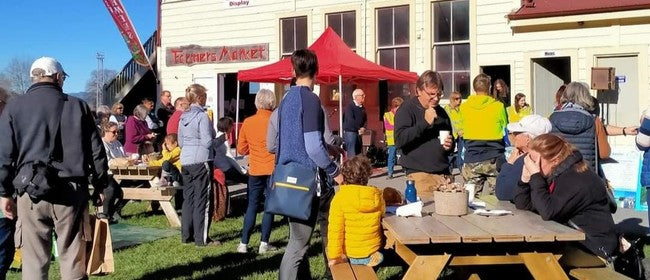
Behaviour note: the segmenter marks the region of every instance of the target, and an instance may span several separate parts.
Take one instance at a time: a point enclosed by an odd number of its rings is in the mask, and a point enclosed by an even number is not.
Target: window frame
[[[297,43],[296,37],[297,37],[296,29],[297,31],[296,24],[296,19],[303,18],[305,19],[305,29],[306,33],[305,40],[306,40],[305,45],[308,46],[309,44],[309,37],[310,33],[309,26],[309,17],[306,15],[297,15],[284,17],[279,18],[279,46],[280,58],[284,58],[292,55],[293,51],[298,50],[296,43]],[[284,47],[283,40],[284,42],[283,32],[283,21],[292,19],[294,28],[293,35],[293,50],[291,53],[284,53]]]
[[[411,67],[411,61],[412,57],[410,43],[411,45],[411,31],[412,27],[411,16],[411,9],[410,5],[406,4],[404,5],[398,5],[381,7],[377,7],[374,9],[375,15],[375,37],[374,35],[375,43],[375,56],[377,64],[382,65],[379,54],[381,50],[393,50],[393,57],[392,68],[397,70],[396,66],[398,65],[397,60],[397,49],[407,49],[409,57],[407,61],[409,66],[408,69],[397,69],[400,70],[409,71]],[[387,46],[379,46],[379,10],[391,9],[392,13],[391,22],[392,20],[392,37],[393,45]],[[395,8],[399,8],[401,7],[406,7],[409,16],[407,17],[409,25],[407,34],[408,36],[408,43],[404,44],[395,44]]]
[[[450,93],[459,89],[456,89],[455,76],[458,73],[467,73],[469,80],[469,89],[467,93],[460,92],[464,99],[471,94],[471,53],[472,49],[471,38],[471,28],[470,24],[471,16],[470,0],[446,0],[444,1],[434,1],[430,2],[430,7],[431,17],[429,25],[431,29],[430,31],[431,41],[431,53],[432,69],[441,74],[451,74],[451,89],[445,89],[445,96],[442,98],[448,98]],[[435,36],[436,30],[436,20],[435,5],[443,2],[447,2],[450,4],[449,33],[449,41],[444,41],[436,42]],[[461,40],[454,40],[454,11],[454,2],[467,2],[468,12],[468,34],[467,39]],[[436,56],[437,47],[441,47],[442,46],[451,46],[451,70],[438,70]],[[456,70],[456,51],[455,46],[463,45],[467,44],[469,51],[468,55],[470,61],[467,69],[463,70]]]
[[[343,10],[341,11],[336,11],[328,12],[324,13],[325,23],[325,28],[326,28],[330,27],[329,22],[329,16],[332,15],[336,15],[340,16],[341,32],[342,33],[344,33],[343,20],[343,14],[350,13],[352,13],[355,21],[354,25],[353,25],[355,33],[354,32],[355,46],[353,47],[348,46],[350,49],[356,53],[357,51],[358,46],[359,42],[359,34],[358,34],[360,30],[358,29],[359,23],[358,15],[357,10]],[[343,34],[339,34],[339,37],[345,42],[343,35],[344,36]]]

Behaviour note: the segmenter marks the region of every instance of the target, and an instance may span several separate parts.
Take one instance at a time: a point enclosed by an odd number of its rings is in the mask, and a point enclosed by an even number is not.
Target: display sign
[[[189,66],[197,64],[226,63],[248,62],[265,61],[269,61],[269,43],[263,44],[255,44],[245,45],[227,46],[205,47],[197,45],[192,45],[177,47],[170,47],[166,49],[166,60],[167,66],[173,66],[182,65]]]
[[[614,195],[618,202],[620,207],[625,208],[639,209],[638,194],[640,191],[640,169],[642,156],[642,152],[635,150],[613,150],[610,155],[610,160],[606,162],[602,162],[602,169],[606,177],[614,189]]]
[[[225,0],[224,2],[225,6],[229,8],[232,7],[234,8],[239,7],[247,7],[252,6],[252,1],[250,0]]]

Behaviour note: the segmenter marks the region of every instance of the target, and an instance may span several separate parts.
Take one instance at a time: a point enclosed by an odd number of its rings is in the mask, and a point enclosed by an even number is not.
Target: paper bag
[[[114,272],[114,263],[112,242],[108,220],[104,219],[98,219],[91,215],[91,225],[94,225],[93,232],[92,246],[91,247],[88,255],[87,274],[92,275],[97,275],[108,274]]]

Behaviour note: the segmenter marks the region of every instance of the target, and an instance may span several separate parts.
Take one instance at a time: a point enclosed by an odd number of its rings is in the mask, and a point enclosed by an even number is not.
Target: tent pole
[[[344,95],[342,91],[342,75],[339,75],[339,135],[342,139],[344,134],[343,125],[343,107],[342,103],[343,101]],[[343,155],[340,156],[341,164],[343,161]],[[343,148],[342,145],[341,148]]]
[[[239,120],[239,115],[240,91],[240,81],[237,81],[237,85],[236,102],[236,107],[235,126],[235,139],[232,139],[236,142],[238,138],[239,128],[239,124],[238,126]],[[238,156],[236,149],[235,150],[235,155]],[[230,143],[231,145],[234,143]]]

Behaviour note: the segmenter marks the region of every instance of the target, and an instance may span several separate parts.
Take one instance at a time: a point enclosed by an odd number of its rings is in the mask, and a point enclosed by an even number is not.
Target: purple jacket
[[[130,154],[138,152],[138,146],[142,143],[148,140],[147,135],[151,133],[151,131],[148,127],[146,121],[137,119],[133,116],[129,116],[125,124],[125,140],[124,149],[125,153]]]

